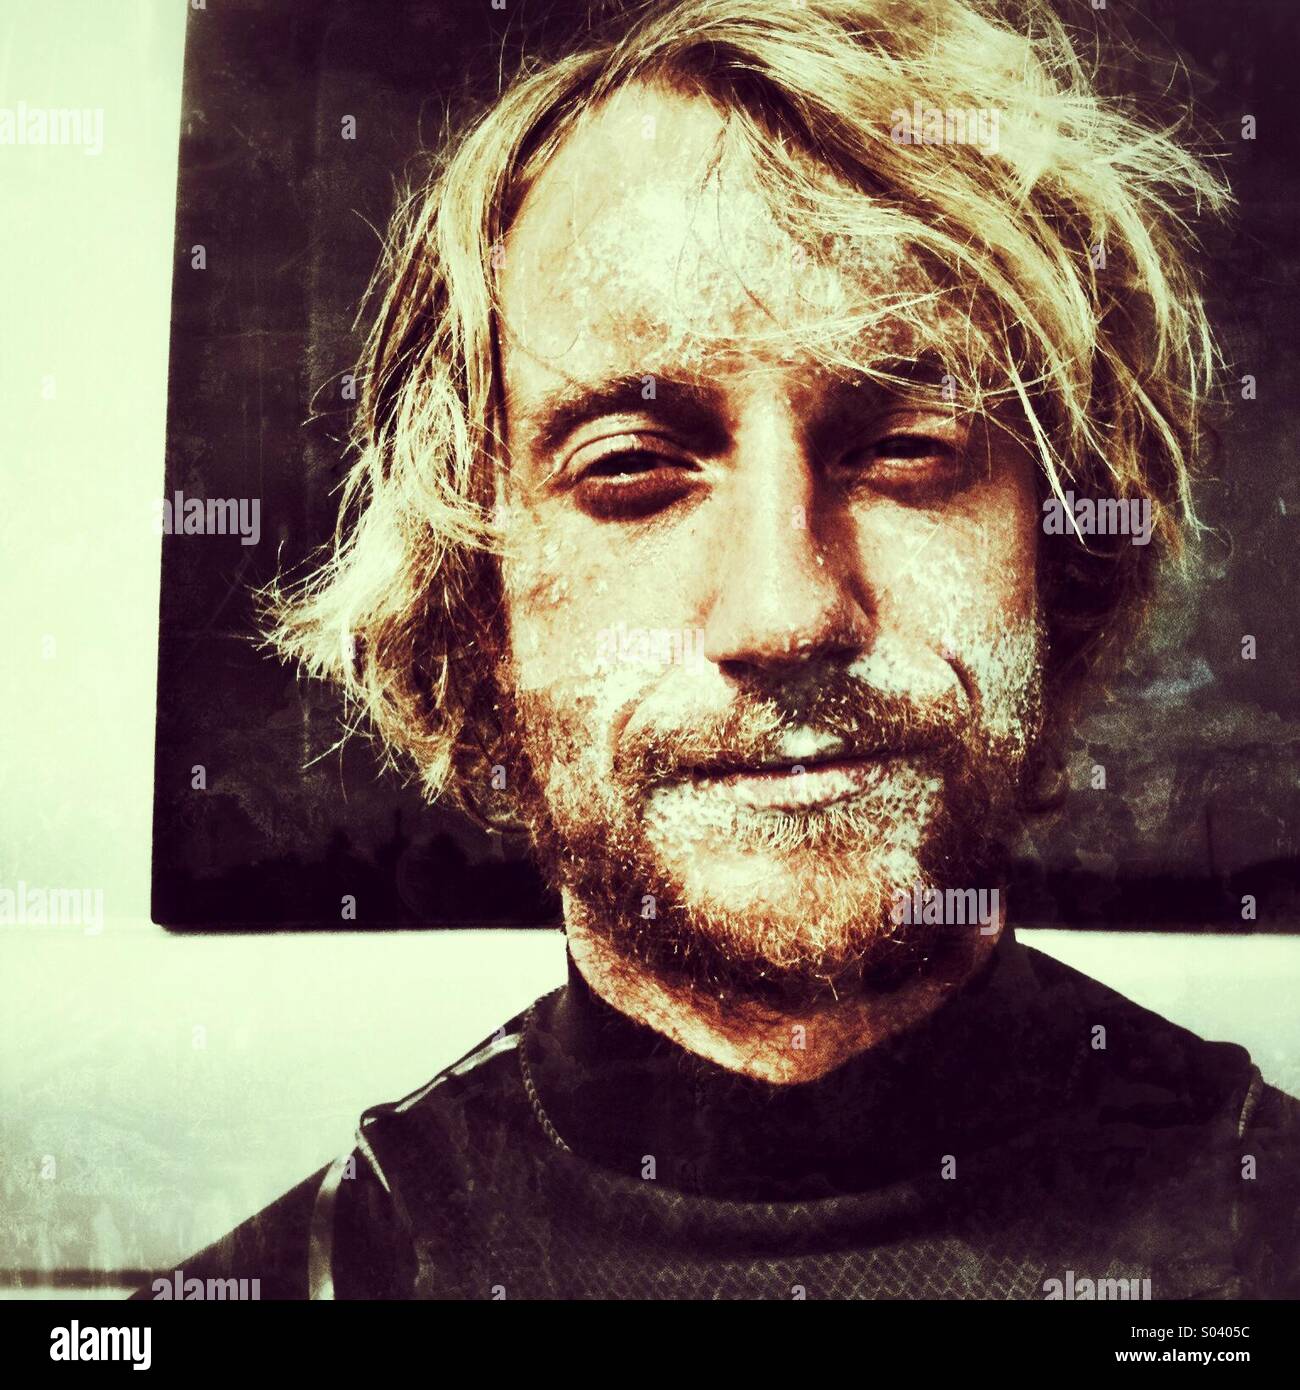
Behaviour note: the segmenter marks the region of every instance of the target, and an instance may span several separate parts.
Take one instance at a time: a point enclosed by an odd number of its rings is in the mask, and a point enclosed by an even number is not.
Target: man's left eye
[[[853,490],[863,489],[909,505],[934,505],[961,488],[964,474],[963,451],[952,440],[921,432],[894,431],[845,456],[840,475]]]
[[[879,459],[926,460],[950,460],[955,454],[951,445],[933,436],[909,434],[892,434],[873,444],[867,452],[872,456]]]

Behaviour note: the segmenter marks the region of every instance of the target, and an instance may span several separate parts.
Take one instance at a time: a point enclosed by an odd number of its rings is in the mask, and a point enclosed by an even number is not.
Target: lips
[[[750,809],[778,811],[816,809],[861,795],[883,781],[890,768],[909,754],[895,749],[874,755],[827,758],[800,764],[784,763],[749,767],[719,766],[699,770],[689,779],[698,788]]]

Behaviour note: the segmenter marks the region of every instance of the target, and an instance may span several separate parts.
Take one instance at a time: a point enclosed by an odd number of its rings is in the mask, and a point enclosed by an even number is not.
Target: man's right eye
[[[607,455],[584,470],[583,477],[614,477],[644,473],[663,463],[673,463],[674,461],[646,450],[634,450]]]
[[[572,492],[581,510],[599,520],[629,521],[642,519],[665,509],[681,499],[691,490],[693,467],[682,459],[645,448],[636,448],[608,453],[582,468]]]

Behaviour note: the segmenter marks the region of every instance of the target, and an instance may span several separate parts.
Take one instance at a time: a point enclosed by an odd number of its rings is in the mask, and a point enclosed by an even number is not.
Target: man
[[[992,4],[685,0],[615,16],[608,33],[517,82],[463,139],[400,231],[398,264],[370,344],[361,440],[339,547],[320,573],[272,606],[279,649],[342,686],[427,787],[493,824],[522,825],[563,900],[570,978],[411,1098],[366,1113],[356,1148],[185,1267],[187,1276],[261,1277],[263,1297],[1238,1297],[1300,1294],[1296,1243],[1297,1103],[1264,1083],[1241,1047],[1204,1042],[1014,941],[1004,898],[1003,847],[1050,780],[1052,738],[1189,530],[1198,414],[1215,360],[1178,213],[1227,194],[1191,155],[1092,91],[1061,28],[1035,7],[1013,28]],[[1144,521],[1145,540],[1044,525],[1070,489]]]

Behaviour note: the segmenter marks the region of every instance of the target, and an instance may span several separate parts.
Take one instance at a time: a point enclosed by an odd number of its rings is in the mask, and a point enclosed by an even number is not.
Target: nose
[[[778,403],[756,411],[737,432],[725,517],[709,569],[713,599],[704,623],[703,655],[730,674],[769,673],[827,660],[848,663],[869,649],[876,633],[875,609],[862,577],[848,516],[841,514],[817,473],[794,413]]]

